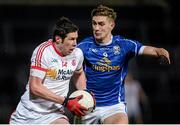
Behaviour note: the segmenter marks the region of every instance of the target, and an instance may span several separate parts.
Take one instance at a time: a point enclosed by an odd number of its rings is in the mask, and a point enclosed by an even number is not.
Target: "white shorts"
[[[49,124],[53,122],[54,121],[59,118],[63,118],[68,120],[68,118],[59,111],[55,112],[48,113],[44,114],[38,113],[32,110],[29,110],[26,108],[20,103],[19,103],[15,112],[13,112],[11,116],[10,121],[9,123],[12,124]]]
[[[127,116],[127,108],[125,104],[123,103],[119,103],[111,106],[95,107],[97,108],[91,113],[83,117],[81,121],[82,124],[98,124],[103,123],[104,120],[109,117],[115,114],[120,113],[125,113]]]

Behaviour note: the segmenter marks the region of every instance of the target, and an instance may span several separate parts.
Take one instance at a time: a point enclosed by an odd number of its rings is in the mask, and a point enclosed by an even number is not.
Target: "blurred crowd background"
[[[130,62],[130,70],[133,75],[140,83],[148,99],[148,105],[144,106],[141,105],[142,111],[143,123],[157,123],[166,124],[180,123],[179,115],[180,109],[180,31],[179,0],[96,0],[20,0],[0,0],[0,123],[8,124],[9,116],[14,110],[19,100],[25,89],[28,79],[31,54],[37,45],[51,38],[53,26],[58,17],[67,16],[79,26],[79,36],[78,40],[80,40],[87,36],[91,35],[91,20],[90,16],[91,10],[99,4],[103,4],[114,8],[118,13],[116,24],[116,27],[113,32],[115,34],[119,34],[127,38],[141,41],[143,44],[166,48],[170,53],[172,64],[169,66],[158,64],[158,60],[156,58],[140,56]]]

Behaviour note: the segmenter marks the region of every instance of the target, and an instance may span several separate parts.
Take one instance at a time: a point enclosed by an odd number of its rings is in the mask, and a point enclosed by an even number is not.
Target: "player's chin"
[[[96,39],[100,39],[101,37],[101,35],[99,34],[94,34],[94,36]]]
[[[70,49],[68,52],[68,54],[71,54],[72,53],[74,49]]]
[[[101,34],[94,33],[95,40],[96,39],[100,39],[101,38]]]
[[[96,41],[100,43],[102,42],[102,37],[95,37]]]
[[[64,54],[62,55],[67,56],[71,54],[73,52],[68,51]]]

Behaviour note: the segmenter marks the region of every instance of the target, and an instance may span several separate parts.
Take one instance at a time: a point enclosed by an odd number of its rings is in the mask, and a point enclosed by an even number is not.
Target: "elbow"
[[[31,84],[29,90],[30,88],[30,93],[36,96],[40,95],[39,94],[39,89],[37,85],[35,85]]]
[[[29,89],[30,93],[37,96],[41,94],[40,93],[41,89],[40,89],[42,84],[42,80],[37,77],[35,77],[31,76],[29,82]]]

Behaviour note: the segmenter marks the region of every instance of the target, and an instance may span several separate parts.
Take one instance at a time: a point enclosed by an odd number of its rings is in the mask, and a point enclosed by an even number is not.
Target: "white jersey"
[[[48,41],[41,44],[35,49],[32,55],[31,60],[31,65],[30,74],[31,76],[35,76],[40,78],[43,79],[43,85],[49,89],[51,91],[57,95],[62,96],[67,96],[67,94],[69,90],[69,85],[70,79],[73,74],[74,70],[79,70],[82,66],[83,60],[83,56],[82,51],[78,48],[74,49],[72,53],[70,55],[63,57],[61,53],[57,51],[52,40],[48,40]],[[37,112],[43,113],[52,112],[56,110],[61,107],[63,106],[61,105],[41,98],[35,97],[33,97],[30,93],[29,88],[29,84],[27,84],[26,91],[22,97],[21,98],[21,103],[28,109],[33,110]]]

